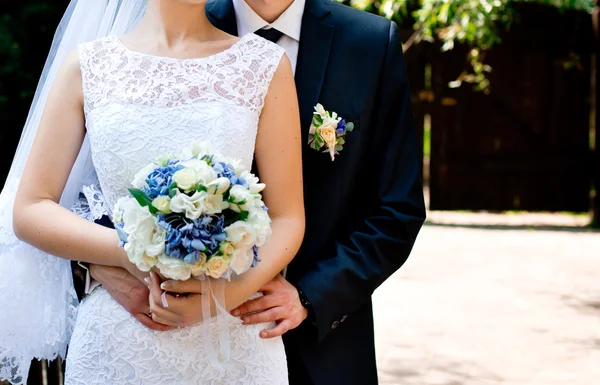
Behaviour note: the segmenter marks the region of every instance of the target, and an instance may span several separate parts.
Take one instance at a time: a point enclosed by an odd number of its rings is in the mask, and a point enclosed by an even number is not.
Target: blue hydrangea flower
[[[254,256],[253,262],[251,266],[251,267],[255,267],[261,261],[258,256],[258,250],[259,250],[257,246],[253,246],[253,250]]]
[[[345,119],[343,119],[338,122],[338,123],[336,131],[337,135],[340,136],[344,135],[346,133],[347,127]]]
[[[226,234],[224,230],[224,216],[206,216],[194,221],[184,221],[180,216],[174,215],[159,215],[159,226],[163,227],[167,232],[165,252],[170,257],[183,260],[187,263],[192,264],[200,260],[200,251],[209,256],[213,255],[218,251],[220,243],[226,239]]]
[[[218,175],[218,177],[224,177],[229,179],[232,186],[236,185],[240,185],[245,188],[249,188],[247,182],[243,179],[238,177],[234,168],[232,165],[222,162],[218,162],[213,165],[213,169]]]
[[[146,180],[148,186],[144,189],[146,194],[152,199],[154,199],[159,196],[168,195],[172,180],[173,175],[178,171],[185,167],[172,159],[166,167],[159,167],[149,174]]]

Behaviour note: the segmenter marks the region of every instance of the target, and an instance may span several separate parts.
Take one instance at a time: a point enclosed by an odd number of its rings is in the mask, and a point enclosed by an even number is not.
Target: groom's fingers
[[[143,314],[137,314],[135,317],[138,321],[148,328],[152,330],[159,331],[168,331],[174,329],[174,327],[173,326],[165,325],[160,323],[154,322],[150,316]]]
[[[270,329],[263,330],[260,334],[260,337],[266,339],[273,338],[281,336],[291,329],[292,329],[291,323],[292,322],[286,319],[279,323],[274,328]]]
[[[269,310],[250,315],[247,315],[242,318],[244,325],[263,323],[269,322],[276,321],[283,318],[283,312],[281,308],[277,307],[278,308],[273,308]]]
[[[270,309],[281,304],[279,302],[277,296],[269,294],[247,302],[235,309],[230,313],[234,316],[244,315],[256,312],[262,312],[266,310]]]

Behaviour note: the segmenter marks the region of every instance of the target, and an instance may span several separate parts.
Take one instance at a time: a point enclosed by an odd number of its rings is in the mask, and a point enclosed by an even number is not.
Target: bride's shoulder
[[[253,33],[249,33],[240,39],[240,41],[236,44],[240,44],[243,47],[246,54],[251,54],[269,57],[273,57],[279,61],[285,52],[284,48],[276,44]]]
[[[112,49],[118,48],[119,37],[115,36],[108,36],[79,44],[78,48],[81,57],[85,58],[99,53],[103,53],[110,52],[112,47]]]

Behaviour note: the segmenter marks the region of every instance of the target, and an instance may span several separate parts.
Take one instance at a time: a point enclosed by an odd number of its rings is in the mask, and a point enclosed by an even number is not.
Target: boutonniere
[[[352,132],[354,128],[354,124],[350,122],[348,123],[334,112],[330,113],[320,104],[316,104],[309,133],[309,143],[310,147],[316,150],[320,150],[324,147],[324,152],[329,152],[332,162],[342,149],[345,142],[345,137],[348,132]]]

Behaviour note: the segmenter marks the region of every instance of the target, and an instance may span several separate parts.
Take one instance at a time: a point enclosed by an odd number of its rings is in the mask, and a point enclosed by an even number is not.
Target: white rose
[[[220,257],[212,257],[207,263],[207,269],[206,274],[211,277],[217,279],[222,277],[226,273],[229,268],[229,264],[224,258]]]
[[[197,140],[192,142],[183,150],[182,155],[182,159],[194,158],[198,158],[211,153],[209,145],[203,141]]]
[[[184,167],[191,169],[195,172],[196,177],[196,181],[200,183],[205,186],[213,181],[218,177],[216,173],[211,166],[207,164],[204,160],[196,159],[192,159],[182,163]]]
[[[129,234],[132,234],[138,226],[141,221],[148,220],[154,220],[154,218],[149,211],[148,207],[144,207],[140,206],[138,202],[133,198],[131,198],[126,200],[122,201],[121,207],[122,211],[121,212],[122,221],[124,225],[124,231]]]
[[[249,224],[254,228],[256,236],[256,246],[261,247],[266,243],[272,234],[271,224],[271,220],[267,212],[261,208],[254,208],[249,212],[249,216],[247,222]]]
[[[149,164],[143,168],[137,173],[135,175],[131,184],[134,188],[141,189],[142,189],[146,186],[147,186],[146,180],[149,174],[150,174],[159,167],[157,165],[153,163],[152,163],[150,164]]]
[[[250,269],[254,260],[254,253],[252,248],[245,248],[241,247],[241,248],[235,250],[232,257],[231,268],[235,273],[239,275],[244,273]]]
[[[227,240],[237,246],[242,245],[252,246],[256,243],[257,235],[256,228],[250,223],[243,221],[237,221],[224,229],[227,235]]]
[[[158,257],[158,261],[156,265],[160,272],[163,276],[169,279],[184,281],[190,278],[192,273],[191,270],[191,266],[182,260],[177,259],[168,257],[164,253]]]
[[[176,184],[178,188],[186,192],[193,190],[196,186],[199,180],[198,176],[193,168],[186,167],[178,171],[173,175],[172,179]]]
[[[128,201],[135,201],[135,199],[130,197],[121,197],[123,198],[119,198],[114,207],[113,212],[113,221],[115,224],[124,222],[123,221],[124,206],[125,208],[126,206]]]
[[[133,224],[125,222],[126,226],[131,229],[128,236],[128,240],[124,247],[130,261],[136,265],[141,271],[149,271],[152,267],[156,265],[158,255],[162,254],[165,246],[166,230],[157,225],[156,218],[152,216],[146,217],[139,216],[137,223]]]
[[[248,189],[251,194],[257,194],[263,191],[266,186],[265,184],[261,183],[259,183],[259,178],[257,177],[253,174],[247,171],[246,171],[241,174],[240,178],[241,178],[246,181],[249,187]]]
[[[169,214],[172,212],[170,208],[170,198],[167,196],[159,196],[153,200],[152,205],[160,212],[164,214]]]

